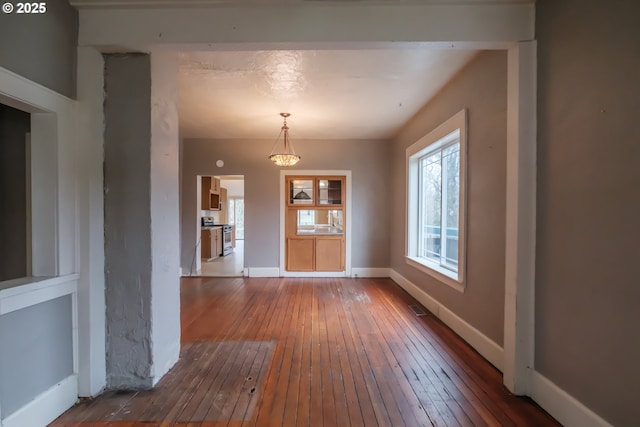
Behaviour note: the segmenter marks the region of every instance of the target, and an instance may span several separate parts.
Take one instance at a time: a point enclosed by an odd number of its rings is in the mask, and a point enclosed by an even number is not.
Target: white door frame
[[[280,215],[279,238],[279,275],[282,277],[351,277],[351,228],[352,230],[351,213],[352,210],[350,204],[352,199],[351,170],[280,170]],[[342,272],[290,272],[286,271],[285,266],[286,249],[285,234],[286,198],[287,193],[285,183],[287,176],[346,176],[346,199],[344,205],[346,213],[345,250],[345,270]]]

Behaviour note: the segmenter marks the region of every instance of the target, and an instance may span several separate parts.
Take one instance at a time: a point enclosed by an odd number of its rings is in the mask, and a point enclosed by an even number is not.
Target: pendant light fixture
[[[283,126],[281,127],[281,131],[271,151],[269,158],[275,165],[286,167],[295,165],[301,158],[300,156],[295,154],[294,148],[289,139],[287,122],[287,118],[291,115],[288,113],[279,113],[283,118]],[[284,149],[282,153],[278,154],[273,154],[279,139],[284,133]]]

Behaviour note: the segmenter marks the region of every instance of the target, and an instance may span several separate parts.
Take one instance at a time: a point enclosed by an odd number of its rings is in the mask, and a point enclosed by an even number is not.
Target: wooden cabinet
[[[201,258],[208,260],[214,259],[221,255],[223,251],[223,232],[221,226],[209,229],[203,229],[201,232],[201,240],[200,244],[201,248]]]
[[[343,206],[345,197],[345,176],[293,176],[288,178],[286,183],[288,194],[287,206],[325,206],[338,207]]]
[[[221,227],[217,227],[212,230],[212,238],[214,234],[215,236],[215,253],[214,258],[222,255],[223,251],[223,231]]]
[[[201,210],[221,210],[221,196],[220,179],[212,176],[201,176]]]
[[[201,210],[210,210],[210,197],[211,183],[212,177],[208,176],[201,176]]]
[[[219,218],[218,222],[221,224],[228,224],[228,203],[227,188],[220,188],[220,192],[219,209],[220,211],[218,217]]]
[[[346,176],[287,176],[285,182],[287,193],[285,220],[286,251],[285,258],[285,267],[286,271],[309,272],[315,271],[332,272],[345,271],[345,217],[346,203],[345,199],[346,191]]]
[[[341,238],[317,237],[309,238],[287,238],[287,263],[286,267],[287,271],[309,272],[314,271],[344,271],[344,240]]]
[[[220,179],[215,177],[210,177],[212,178],[210,188],[212,193],[216,194],[220,194],[221,189],[220,184]]]
[[[201,251],[201,258],[208,259],[212,258],[212,253],[211,230],[206,229],[201,231],[201,239],[200,243]]]
[[[344,249],[343,239],[329,238],[315,238],[315,271],[340,271],[344,270],[343,259],[344,261],[343,247]]]
[[[287,238],[287,265],[286,267],[288,271],[314,271],[315,263],[315,239],[311,238]]]

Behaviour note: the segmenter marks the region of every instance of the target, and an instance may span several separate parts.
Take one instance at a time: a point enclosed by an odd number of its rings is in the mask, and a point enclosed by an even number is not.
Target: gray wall
[[[151,386],[151,275],[150,155],[151,64],[149,55],[105,55],[105,155],[104,159],[105,211],[105,263],[107,334],[107,383],[110,388],[135,387],[145,388]]]
[[[267,158],[274,140],[249,141],[233,140],[193,140],[187,139],[183,141],[182,178],[182,208],[181,217],[182,249],[181,264],[183,269],[189,271],[196,242],[194,217],[200,212],[196,210],[196,175],[245,175],[245,267],[277,267],[279,263],[279,189],[280,169],[272,164]],[[303,159],[293,168],[300,170],[351,170],[353,195],[349,202],[352,209],[352,267],[389,267],[389,213],[392,207],[389,201],[389,144],[385,141],[358,141],[294,140],[293,145]],[[225,161],[224,167],[218,169],[214,164],[219,158]],[[274,127],[277,132],[277,123],[274,118]],[[290,126],[295,126],[294,121],[290,121]]]
[[[0,281],[8,280],[27,276],[28,271],[27,246],[27,164],[26,135],[30,130],[30,114],[4,105],[0,104]]]
[[[394,142],[391,158],[392,163],[391,232],[391,267],[417,285],[498,344],[503,345],[504,306],[506,153],[506,53],[502,51],[488,51],[481,53],[462,70],[411,120],[405,126]],[[468,114],[467,261],[466,288],[463,294],[406,264],[405,257],[405,235],[406,177],[405,154],[406,148],[455,114],[466,107]]]
[[[0,316],[0,388],[0,405],[4,419],[45,391],[73,373],[72,310],[71,294]]]
[[[46,14],[34,14],[0,13],[0,66],[62,94],[71,97],[75,97],[76,91],[76,54],[78,27],[78,15],[76,10],[70,6],[67,0],[46,0]],[[17,1],[10,1],[15,5]]]
[[[640,113],[640,34],[638,23],[640,4],[634,0],[622,0],[611,2],[592,0],[539,0],[537,4],[536,29],[538,44],[538,179],[535,366],[537,370],[615,426],[637,426],[640,419],[640,368],[640,343],[638,328],[640,324],[640,263],[638,244],[640,240],[640,129],[637,124]]]

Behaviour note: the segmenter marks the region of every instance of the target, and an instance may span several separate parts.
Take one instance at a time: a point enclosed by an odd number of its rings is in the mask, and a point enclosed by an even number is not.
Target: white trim
[[[406,263],[441,282],[463,293],[465,289],[465,286],[458,282],[454,276],[455,273],[436,265],[431,265],[423,263],[421,259],[408,256],[405,257]]]
[[[31,306],[63,296],[77,292],[77,286],[78,274],[71,274],[71,275],[42,279],[34,278],[33,282],[13,287],[6,289],[0,290],[0,315],[2,315]]]
[[[390,278],[394,281],[415,298],[431,312],[459,335],[479,353],[498,369],[502,371],[504,354],[503,349],[496,343],[446,307],[426,292],[397,272],[391,268]]]
[[[38,396],[33,400],[10,415],[5,419],[0,421],[0,426],[5,427],[45,426],[57,418],[62,413],[72,406],[73,406],[77,399],[77,377],[75,374],[68,377],[50,388]]]
[[[102,55],[91,47],[77,48],[77,99],[75,112],[76,146],[74,150],[76,169],[76,219],[76,248],[76,266],[79,271],[77,304],[78,328],[78,391],[80,396],[97,396],[106,385],[105,312],[104,219],[103,147],[104,131],[103,99],[104,95],[104,61]]]
[[[407,193],[405,209],[405,255],[408,264],[458,290],[464,291],[466,273],[466,233],[467,211],[466,205],[467,197],[467,153],[468,149],[467,126],[467,112],[466,108],[455,114],[405,149],[406,185]],[[439,150],[455,139],[459,139],[460,152],[459,220],[458,229],[458,271],[450,273],[422,262],[418,257],[419,248],[417,239],[418,231],[420,190],[419,163],[422,156],[433,151]]]
[[[390,277],[390,272],[391,272],[390,268],[352,268],[351,273],[352,273],[350,277],[355,278],[363,278],[367,277],[378,278],[386,278]]]
[[[573,426],[580,427],[609,427],[613,426],[579,401],[538,372],[534,370],[531,373],[531,397],[552,416],[562,424],[569,427]]]
[[[280,277],[280,269],[277,267],[250,267],[245,269],[246,271],[245,276],[252,277]]]
[[[507,101],[507,144],[505,272],[504,331],[504,341],[505,357],[503,383],[513,394],[530,395],[530,367],[534,367],[535,345],[535,269],[536,234],[536,170],[537,166],[536,113],[536,41],[516,43],[508,52]]]
[[[350,205],[352,198],[352,172],[349,170],[280,170],[280,208],[279,249],[279,275],[283,277],[351,277],[352,245],[351,233],[352,227],[352,208]],[[345,239],[345,271],[337,272],[335,276],[332,272],[326,272],[320,275],[308,275],[298,272],[287,272],[285,268],[285,236],[286,196],[287,192],[285,186],[285,181],[287,176],[308,176],[345,176],[346,194],[346,200],[343,205],[346,212],[345,219],[346,226]]]
[[[69,108],[74,103],[71,99],[2,67],[0,67],[0,102],[15,108],[26,111],[30,113],[55,112]]]

